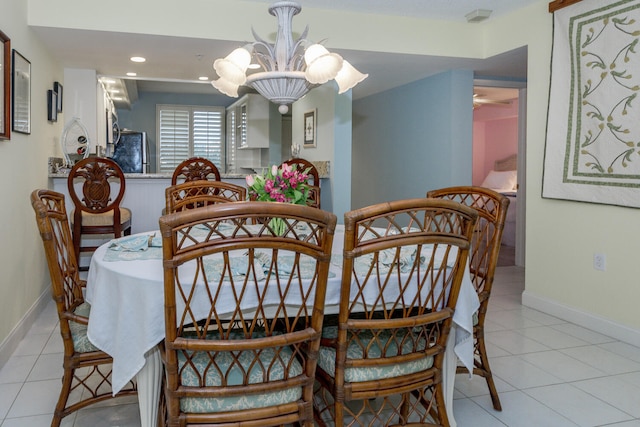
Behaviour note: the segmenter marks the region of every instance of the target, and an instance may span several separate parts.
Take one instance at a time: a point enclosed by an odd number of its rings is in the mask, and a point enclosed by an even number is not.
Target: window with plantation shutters
[[[158,150],[158,173],[171,173],[179,163],[190,157],[203,157],[212,161],[221,171],[225,171],[224,148],[224,119],[225,109],[220,107],[185,106],[179,105],[157,105],[158,136],[157,140]]]

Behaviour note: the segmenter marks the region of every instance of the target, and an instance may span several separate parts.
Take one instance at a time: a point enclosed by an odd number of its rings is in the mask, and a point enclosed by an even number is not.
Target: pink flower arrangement
[[[263,174],[247,175],[246,182],[249,188],[249,195],[252,200],[261,201],[270,201],[306,205],[309,193],[308,175],[307,170],[301,172],[284,162],[279,169],[275,164]]]

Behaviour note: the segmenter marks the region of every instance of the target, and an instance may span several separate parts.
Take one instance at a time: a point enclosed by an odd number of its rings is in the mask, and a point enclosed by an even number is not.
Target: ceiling
[[[135,79],[138,92],[152,91],[211,94],[212,102],[222,105],[232,103],[232,99],[220,94],[207,82],[198,82],[198,77],[205,76],[212,80],[217,78],[212,66],[214,59],[225,56],[237,47],[237,42],[152,35],[45,27],[32,27],[64,68],[95,69],[99,75],[121,77],[126,77],[126,73],[133,70],[137,72]],[[334,49],[362,72],[368,73],[369,77],[353,89],[353,98],[357,99],[427,77],[451,69],[473,69],[476,76],[502,77],[519,80],[526,80],[527,58],[526,48],[522,48],[487,59],[475,59],[373,52]],[[327,8],[375,13],[424,17],[453,21],[465,21],[465,15],[477,9],[492,9],[491,17],[499,16],[540,0],[397,0],[348,0],[334,1],[328,6],[326,0],[302,0],[303,7]],[[134,55],[147,57],[147,63],[133,64],[128,58]],[[272,0],[247,0],[269,4]]]
[[[473,105],[474,109],[486,106],[489,106],[503,108],[509,108],[519,96],[519,90],[510,88],[479,86],[474,86]]]
[[[478,9],[491,10],[491,17],[497,17],[537,2],[539,0],[335,0],[331,1],[323,0],[297,0],[303,7],[352,11],[365,11],[369,13],[435,19],[456,22],[466,22],[465,15]],[[273,0],[246,0],[267,4],[272,4]]]

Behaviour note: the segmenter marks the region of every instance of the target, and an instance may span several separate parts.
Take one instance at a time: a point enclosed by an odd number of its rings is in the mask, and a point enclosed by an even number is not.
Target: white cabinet
[[[280,150],[280,133],[275,133],[276,128],[281,128],[281,114],[274,114],[274,109],[269,101],[260,95],[256,94],[247,94],[227,108],[227,136],[226,143],[228,164],[227,165],[227,173],[251,173],[264,167],[269,164],[269,151],[271,143],[277,144],[278,150]]]
[[[237,161],[235,139],[235,126],[236,122],[235,109],[233,108],[228,108],[226,114],[226,156],[225,154],[226,164],[225,171],[228,173],[235,173],[237,170]]]
[[[254,94],[246,94],[227,109],[229,115],[232,110],[235,117],[235,129],[232,130],[235,141],[235,147],[240,150],[245,149],[269,148],[269,130],[270,124],[269,101],[260,95]]]

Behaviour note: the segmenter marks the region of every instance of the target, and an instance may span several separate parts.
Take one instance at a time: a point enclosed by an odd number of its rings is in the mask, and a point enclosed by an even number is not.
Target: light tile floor
[[[470,379],[463,375],[457,376],[454,406],[455,418],[459,427],[532,427],[595,426],[640,427],[640,349],[521,305],[521,294],[524,288],[524,270],[517,267],[498,267],[486,325],[488,346],[495,379],[503,407],[503,412],[494,412],[483,378]],[[59,392],[62,360],[62,347],[56,320],[55,307],[52,302],[41,314],[28,335],[5,366],[0,369],[0,427],[49,427],[54,406]],[[84,409],[64,420],[63,427],[139,426],[140,421],[135,397]]]

